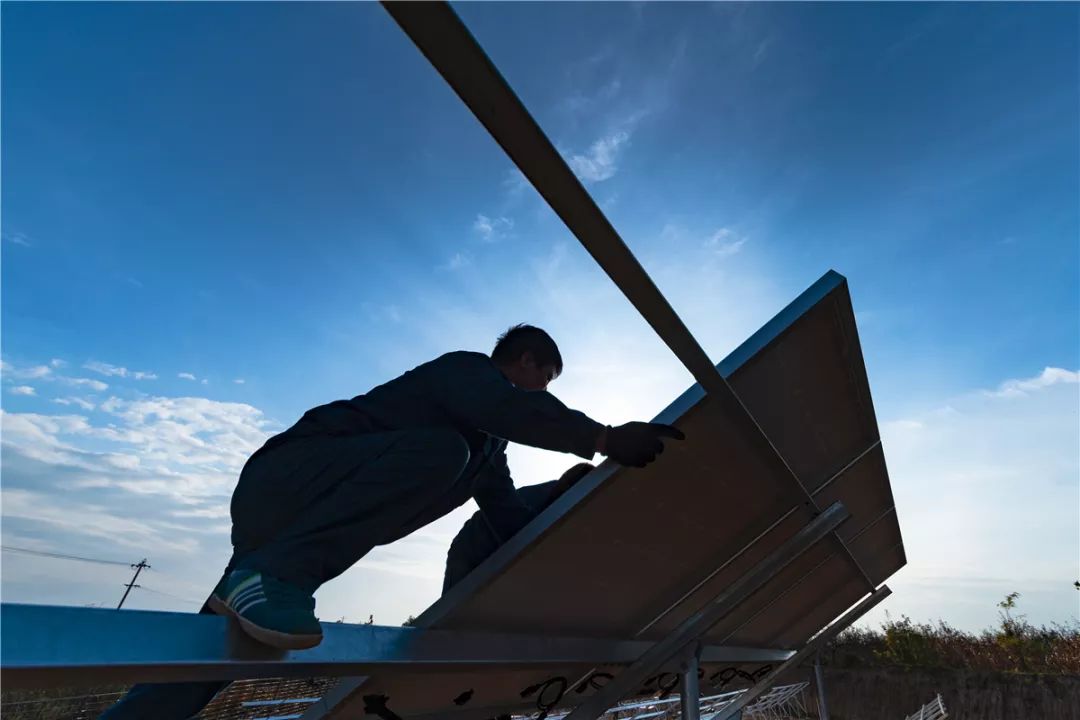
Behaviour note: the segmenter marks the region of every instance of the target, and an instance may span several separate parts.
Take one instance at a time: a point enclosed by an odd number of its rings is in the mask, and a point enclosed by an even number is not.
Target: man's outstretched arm
[[[547,391],[526,391],[513,386],[488,357],[479,353],[457,352],[445,355],[437,361],[442,371],[429,389],[446,411],[478,429],[506,440],[544,449],[572,453],[590,460],[597,451],[624,465],[642,466],[653,460],[663,450],[662,437],[682,439],[682,433],[669,426],[651,423],[630,423],[614,428],[608,428],[578,411],[569,408]]]

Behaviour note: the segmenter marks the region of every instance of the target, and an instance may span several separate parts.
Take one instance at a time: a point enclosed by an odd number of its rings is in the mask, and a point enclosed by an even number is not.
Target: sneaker
[[[304,591],[274,577],[252,570],[235,570],[221,579],[209,599],[210,608],[217,614],[235,617],[245,632],[260,642],[279,649],[306,649],[318,645],[323,638],[321,625],[314,614],[315,600]]]

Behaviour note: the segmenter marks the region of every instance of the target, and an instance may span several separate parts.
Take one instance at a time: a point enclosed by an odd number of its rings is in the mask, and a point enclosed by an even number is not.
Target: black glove
[[[604,453],[620,465],[642,468],[654,461],[664,448],[662,438],[681,440],[685,439],[684,433],[672,426],[658,423],[632,422],[607,430]]]
[[[563,473],[558,480],[560,485],[571,486],[575,484],[596,467],[591,464],[582,462],[575,465]]]
[[[553,489],[549,502],[552,501],[569,489],[595,468],[591,463],[579,463],[568,470],[561,475]]]

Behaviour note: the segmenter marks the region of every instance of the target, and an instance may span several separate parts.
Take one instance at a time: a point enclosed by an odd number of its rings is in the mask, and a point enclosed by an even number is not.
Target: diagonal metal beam
[[[709,716],[706,720],[733,720],[741,710],[771,688],[781,675],[816,653],[826,644],[891,594],[891,590],[883,585],[814,637],[801,649],[742,695],[734,702],[713,715]]]
[[[384,7],[464,102],[602,268],[702,386],[712,393],[727,385],[708,357],[503,77],[450,6],[444,2],[384,2]]]
[[[812,515],[820,510],[812,497],[658,288],[460,18],[446,2],[383,1],[383,6],[486,129],[626,297],[704,389],[720,406],[749,444],[777,465],[777,470],[791,482]],[[875,585],[839,537],[835,538],[871,590]]]
[[[648,675],[700,637],[726,615],[737,607],[811,547],[834,531],[850,515],[841,503],[835,503],[735,581],[724,591],[703,608],[689,617],[664,638],[656,643],[630,666],[618,674],[601,689],[568,715],[566,720],[594,720],[635,690]]]

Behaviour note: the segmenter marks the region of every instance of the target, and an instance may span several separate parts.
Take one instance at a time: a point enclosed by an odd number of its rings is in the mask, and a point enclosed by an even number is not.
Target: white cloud
[[[514,224],[512,219],[505,217],[501,217],[491,218],[483,214],[478,214],[472,226],[473,231],[485,242],[495,242],[505,237],[513,228]]]
[[[459,252],[457,252],[448,260],[446,264],[442,266],[443,269],[453,271],[458,270],[466,266],[471,264],[471,258],[466,254]]]
[[[618,95],[623,86],[619,77],[614,77],[591,92],[580,91],[566,96],[559,104],[560,109],[572,115],[588,117],[594,116],[597,111],[602,111],[612,103]]]
[[[52,402],[60,405],[69,406],[74,405],[79,407],[84,410],[90,411],[94,410],[96,406],[93,402],[77,397],[66,397],[64,398],[54,398]]]
[[[33,387],[29,386],[21,385],[23,386],[15,386],[10,388],[9,392],[16,395],[31,396],[37,395]]]
[[[5,232],[0,234],[0,239],[17,245],[26,246],[31,246],[32,244],[29,237],[23,233],[19,232],[13,232],[11,233]]]
[[[107,376],[122,377],[124,378],[131,377],[136,380],[148,380],[157,379],[157,375],[148,371],[130,371],[126,367],[111,365],[112,364],[96,361],[89,361],[83,365],[83,368]]]
[[[758,43],[752,55],[751,62],[751,68],[756,69],[765,59],[769,49],[774,41],[774,37],[767,37]]]
[[[614,176],[617,170],[616,162],[621,150],[629,141],[631,137],[629,131],[619,130],[594,142],[585,154],[573,154],[568,158],[568,163],[577,176],[584,182],[599,182],[609,179]]]
[[[186,372],[182,372],[178,374],[177,378],[184,379],[193,381],[197,380],[194,374]]]
[[[1001,384],[997,390],[990,393],[1002,397],[1015,397],[1028,394],[1060,383],[1067,384],[1075,384],[1080,383],[1080,373],[1053,367],[1045,367],[1041,374],[1030,378],[1009,380]]]
[[[150,557],[151,565],[178,586],[188,587],[181,595],[198,599],[212,586],[229,553],[229,496],[245,460],[275,428],[255,407],[195,397],[149,397],[132,400],[110,397],[102,407],[108,418],[93,422],[79,415],[55,416],[0,411],[3,449],[2,511],[4,540],[46,538],[50,549],[99,557]],[[79,574],[81,569],[4,560],[3,585],[4,600],[77,604],[113,598],[117,580],[100,570],[92,576]],[[134,592],[128,603],[133,607],[176,609],[169,599]]]
[[[388,304],[384,305],[368,302],[363,302],[359,305],[365,313],[368,319],[377,323],[389,322],[394,323],[400,323],[403,318],[402,306],[395,304]]]
[[[112,396],[98,407],[108,418],[93,422],[82,416],[0,412],[4,453],[4,516],[9,517],[8,488],[27,487],[44,493],[42,477],[56,484],[52,493],[90,492],[101,512],[120,518],[127,515],[131,496],[157,496],[155,511],[165,513],[203,508],[203,515],[220,516],[242,465],[276,428],[255,407],[240,403],[225,403],[197,397],[149,397],[131,401]],[[159,519],[143,518],[146,524],[168,534]],[[89,404],[77,398],[61,398],[57,402],[82,406]]]
[[[236,384],[237,384],[241,385],[246,383],[245,379],[241,378],[237,378],[232,381]]]
[[[153,548],[159,551],[170,549],[190,552],[198,547],[189,537],[179,533],[164,532],[151,523],[98,504],[63,507],[54,495],[23,489],[13,489],[5,488],[3,492],[3,511],[6,522],[12,518],[32,521],[86,537],[100,539],[139,551]]]
[[[59,380],[65,384],[78,387],[88,387],[96,391],[101,392],[107,390],[109,386],[107,383],[94,379],[82,378],[60,377]]]
[[[52,368],[46,365],[42,365],[23,367],[16,367],[5,361],[0,368],[7,377],[18,379],[45,379],[52,375]]]
[[[67,363],[63,360],[58,358],[54,358],[50,360],[49,365],[53,368],[59,368],[64,367]]]
[[[529,181],[517,167],[513,166],[507,172],[502,182],[502,186],[506,191],[507,195],[513,198],[520,197],[526,188],[530,187]]]
[[[123,367],[116,366],[106,363],[95,361],[88,361],[81,367],[106,376],[114,376],[125,377],[130,373],[127,369]]]
[[[200,383],[203,385],[207,385],[208,383],[208,379],[204,378],[200,380]]]
[[[705,243],[706,247],[713,251],[719,258],[728,257],[737,254],[746,243],[748,238],[739,236],[732,230],[728,228],[720,228],[709,237]]]

